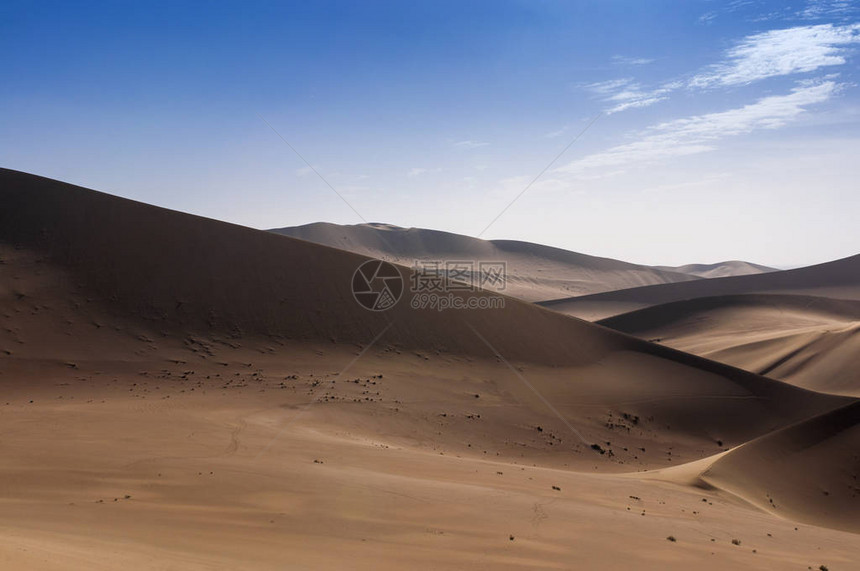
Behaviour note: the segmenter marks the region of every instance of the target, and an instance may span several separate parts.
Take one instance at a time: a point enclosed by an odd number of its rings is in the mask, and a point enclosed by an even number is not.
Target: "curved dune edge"
[[[860,534],[860,400],[761,437],[722,453],[678,466],[629,475],[640,479],[660,480],[677,484],[724,491],[764,511],[788,520]]]
[[[658,305],[598,321],[601,325],[753,372],[809,389],[850,396],[860,396],[860,374],[857,367],[860,344],[860,301],[807,296],[772,294],[746,294],[700,298]]]
[[[700,298],[745,294],[784,294],[813,296],[846,300],[860,300],[860,254],[812,266],[790,270],[653,285],[540,302],[541,306],[569,315],[593,321],[600,320],[652,306]]]
[[[714,278],[756,274],[773,272],[779,270],[775,268],[749,262],[738,260],[729,260],[726,261],[708,264],[695,263],[678,266],[654,266],[662,270],[678,272],[705,278]]]

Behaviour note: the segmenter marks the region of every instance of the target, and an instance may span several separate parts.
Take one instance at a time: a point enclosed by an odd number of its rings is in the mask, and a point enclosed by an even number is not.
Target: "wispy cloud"
[[[752,0],[731,0],[727,5],[728,11],[733,12],[745,7],[750,6],[756,3]]]
[[[647,107],[666,99],[664,95],[659,95],[659,91],[653,92],[641,92],[627,95],[622,102],[607,110],[607,114],[612,114],[629,109]]]
[[[630,109],[643,108],[665,100],[674,92],[683,88],[695,90],[744,85],[769,78],[814,72],[823,68],[847,64],[848,45],[860,43],[860,24],[842,25],[825,24],[819,25],[801,26],[749,35],[725,52],[723,60],[695,74],[691,79],[668,82],[654,88],[645,87],[630,77],[615,79],[589,84],[584,86],[609,105],[605,112],[611,114]]]
[[[636,66],[646,65],[654,62],[656,60],[653,59],[637,57],[631,57],[619,55],[613,55],[611,59],[613,64],[619,65]]]
[[[824,24],[812,26],[803,26],[771,31],[749,36],[728,51],[726,60],[693,77],[689,83],[690,87],[701,88],[742,85],[772,77],[811,72],[827,66],[842,65],[846,63],[846,50],[844,46],[860,42],[860,24],[838,26]]]
[[[606,112],[610,114],[632,108],[647,107],[665,99],[670,92],[680,87],[681,83],[669,83],[654,89],[646,90],[638,83],[629,78],[611,80],[592,84],[585,86],[591,91],[612,105]]]
[[[480,147],[486,146],[490,143],[472,140],[464,140],[462,141],[456,142],[452,145],[456,148],[467,149],[472,149]]]
[[[709,12],[702,14],[697,20],[698,23],[704,25],[710,25],[718,16],[717,12],[713,11],[709,11]]]
[[[420,167],[415,167],[410,169],[407,173],[407,177],[415,177],[420,176],[427,173],[436,173],[441,172],[442,168],[437,168],[431,169]]]
[[[567,132],[569,128],[568,126],[564,126],[559,129],[549,132],[544,135],[544,137],[549,138],[556,138],[562,135]]]
[[[616,79],[593,83],[585,85],[585,88],[599,95],[609,96],[610,95],[633,84],[633,80],[630,78],[622,78],[620,79]]]
[[[854,2],[843,0],[810,0],[805,8],[798,13],[799,17],[809,20],[819,20],[825,18],[842,18],[858,13],[858,7]]]
[[[775,129],[790,122],[812,105],[824,102],[832,96],[839,86],[833,80],[816,83],[805,82],[787,94],[762,98],[754,103],[725,111],[692,116],[655,125],[641,133],[637,141],[615,147],[590,155],[559,168],[556,172],[577,176],[597,168],[624,167],[657,161],[714,150],[716,142],[726,138],[764,129]]]

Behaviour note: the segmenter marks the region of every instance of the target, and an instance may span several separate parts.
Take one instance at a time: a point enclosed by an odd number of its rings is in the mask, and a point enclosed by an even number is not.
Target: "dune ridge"
[[[701,477],[706,482],[728,491],[763,509],[789,519],[859,533],[860,529],[860,483],[858,479],[860,462],[860,402],[855,402],[838,409],[764,436],[736,448],[719,458],[702,473]]]
[[[780,271],[775,268],[738,260],[731,260],[729,261],[720,262],[709,264],[688,264],[680,266],[653,266],[657,269],[693,275],[705,278],[712,278],[765,273],[776,271]]]
[[[710,297],[662,304],[601,320],[602,325],[758,373],[817,390],[856,396],[860,395],[859,356],[860,301],[780,294],[750,294],[745,295]]]
[[[639,265],[612,259],[588,255],[537,244],[512,240],[485,240],[447,232],[416,228],[403,228],[388,224],[339,225],[327,223],[315,223],[307,225],[274,229],[269,231],[386,260],[412,267],[416,261],[504,261],[507,265],[507,279],[502,293],[528,301],[553,299],[563,295],[582,295],[615,289],[652,284],[692,280],[699,277],[685,273]]]
[[[790,295],[805,295],[837,299],[860,300],[860,254],[838,260],[796,269],[757,274],[698,280],[694,282],[654,285],[576,297],[564,298],[542,302],[539,305],[570,315],[594,321],[652,306],[697,298],[747,294],[759,294],[768,293]]]

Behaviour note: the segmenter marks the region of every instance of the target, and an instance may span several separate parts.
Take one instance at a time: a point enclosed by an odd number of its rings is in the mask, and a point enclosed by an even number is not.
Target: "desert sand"
[[[2,501],[0,563],[9,569],[379,569],[650,568],[851,569],[860,558],[859,413],[855,397],[811,390],[703,358],[506,296],[504,308],[449,312],[410,309],[410,292],[389,312],[367,312],[352,299],[350,276],[367,257],[322,245],[158,208],[27,174],[6,170],[0,172],[0,411]],[[464,299],[497,296],[492,291],[458,292]],[[671,285],[694,285],[742,278],[718,278]]]

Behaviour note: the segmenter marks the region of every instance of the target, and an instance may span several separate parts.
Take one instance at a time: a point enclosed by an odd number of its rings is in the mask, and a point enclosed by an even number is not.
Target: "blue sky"
[[[658,2],[440,2],[46,3],[13,1],[0,5],[0,164],[162,206],[259,228],[327,221],[348,224],[369,220],[477,235],[592,121],[587,130],[482,236],[519,239],[642,263],[676,264],[737,258],[781,266],[805,265],[858,253],[860,202],[860,104],[857,67],[860,44],[860,6],[848,1],[764,2],[754,0]],[[277,135],[287,139],[363,218],[358,217]]]

